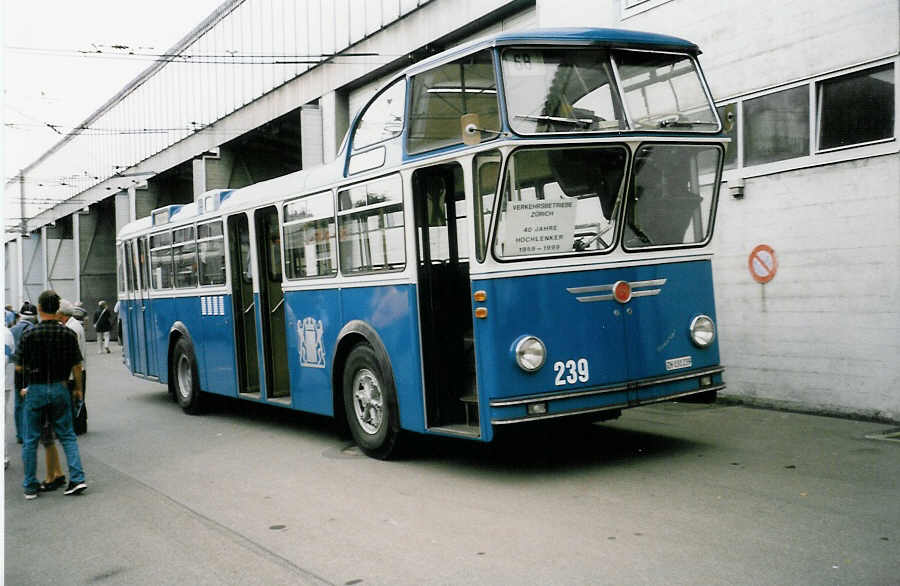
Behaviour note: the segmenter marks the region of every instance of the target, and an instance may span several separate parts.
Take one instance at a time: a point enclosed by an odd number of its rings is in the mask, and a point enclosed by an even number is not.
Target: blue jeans
[[[25,469],[23,485],[26,489],[38,485],[36,477],[37,457],[37,448],[41,432],[41,412],[45,407],[50,409],[50,415],[56,435],[62,446],[66,456],[70,481],[81,482],[85,479],[75,434],[73,428],[71,394],[66,384],[62,382],[47,384],[29,384],[23,407],[24,439],[22,457]]]
[[[14,417],[16,436],[17,440],[24,440],[23,432],[24,432],[23,409],[24,400],[21,396],[20,392],[23,381],[24,378],[20,372],[16,372],[14,376]]]

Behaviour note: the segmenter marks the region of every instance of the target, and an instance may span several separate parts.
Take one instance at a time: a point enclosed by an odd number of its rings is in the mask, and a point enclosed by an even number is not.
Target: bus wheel
[[[201,407],[201,392],[199,388],[199,382],[195,357],[191,344],[183,338],[177,341],[173,354],[173,371],[171,379],[173,383],[175,399],[186,413],[195,414],[199,412]]]
[[[385,382],[381,367],[372,348],[366,344],[359,344],[352,349],[347,359],[343,375],[343,390],[345,411],[352,434],[357,444],[365,454],[378,459],[389,459],[395,449],[399,432],[396,397],[393,387]]]

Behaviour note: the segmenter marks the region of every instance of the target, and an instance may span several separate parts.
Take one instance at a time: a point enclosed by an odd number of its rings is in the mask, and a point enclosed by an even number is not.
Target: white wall
[[[900,42],[897,0],[856,0],[852,2],[828,0],[729,0],[725,2],[710,2],[706,0],[672,0],[631,16],[622,10],[622,0],[599,2],[592,0],[537,0],[538,21],[542,27],[571,26],[605,26],[668,34],[684,38],[698,44],[703,52],[701,61],[715,97],[719,100],[896,53]]]
[[[744,199],[735,200],[723,189],[716,228],[714,268],[720,348],[730,394],[751,401],[807,410],[885,418],[900,421],[900,195],[900,159],[895,141],[878,151],[862,149],[844,151],[845,162],[787,162],[766,175],[745,179]],[[651,0],[638,6],[649,11],[623,10],[623,0],[599,3],[587,0],[538,0],[537,9],[540,26],[606,26],[672,34],[695,42],[703,49],[702,63],[716,99],[740,96],[897,54],[900,43],[900,4],[895,0],[822,1],[731,0],[722,3],[699,0]],[[766,285],[757,284],[748,272],[748,256],[754,246],[763,243],[774,247],[779,265],[776,277]]]
[[[730,393],[794,407],[900,419],[900,230],[900,157],[890,155],[748,179],[742,201],[724,194],[720,201],[716,233],[717,252],[714,267],[720,348]],[[774,248],[779,265],[775,278],[764,286],[754,281],[748,270],[748,256],[754,246],[763,242]]]

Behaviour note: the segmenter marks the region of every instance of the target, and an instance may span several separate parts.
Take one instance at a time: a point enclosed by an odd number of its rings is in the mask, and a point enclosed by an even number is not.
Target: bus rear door
[[[251,245],[247,215],[241,213],[229,217],[227,222],[230,254],[232,296],[234,319],[235,350],[238,376],[238,388],[240,393],[253,394],[260,392],[256,326],[256,305],[253,294],[253,286]]]
[[[277,399],[290,398],[290,382],[287,364],[285,310],[282,283],[282,271],[280,225],[277,207],[271,206],[255,211],[255,222],[259,285],[258,313],[260,321],[260,331],[262,335],[267,395],[267,399]]]

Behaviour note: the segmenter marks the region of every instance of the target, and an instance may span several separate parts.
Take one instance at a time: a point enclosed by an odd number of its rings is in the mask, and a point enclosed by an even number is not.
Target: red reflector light
[[[613,287],[613,295],[616,300],[621,303],[626,303],[632,298],[632,292],[629,283],[624,281],[617,281]]]

